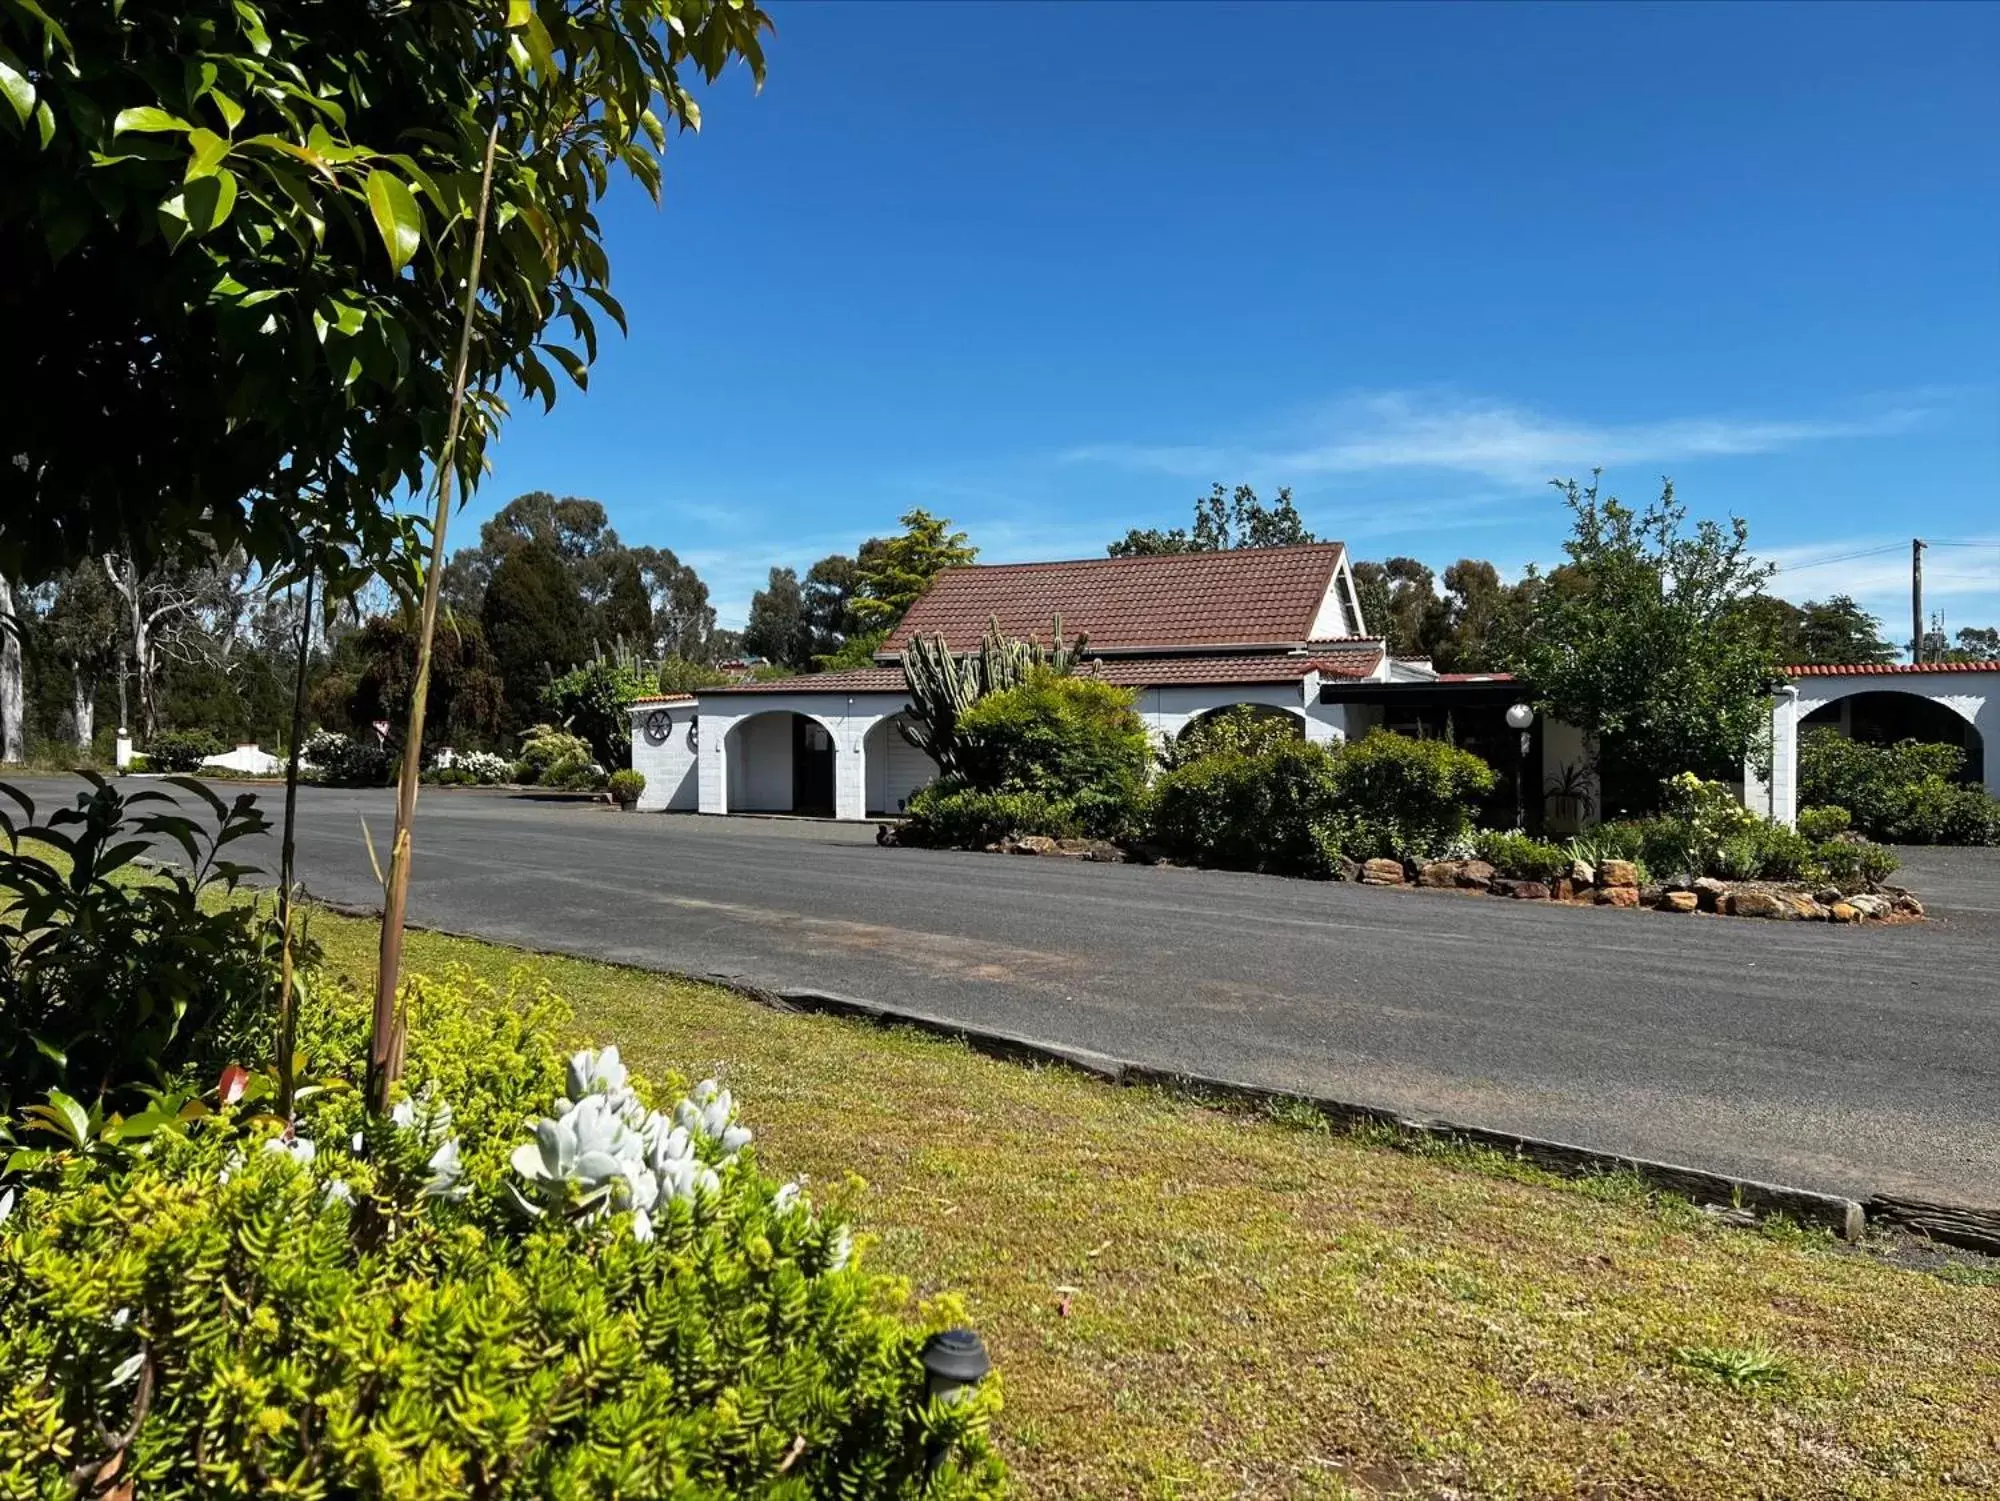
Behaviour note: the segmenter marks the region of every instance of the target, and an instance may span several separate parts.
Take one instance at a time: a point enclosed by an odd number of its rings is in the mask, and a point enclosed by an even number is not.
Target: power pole
[[[1924,629],[1922,581],[1923,551],[1927,544],[1921,538],[1912,538],[1912,626],[1911,655],[1913,664],[1923,660]]]

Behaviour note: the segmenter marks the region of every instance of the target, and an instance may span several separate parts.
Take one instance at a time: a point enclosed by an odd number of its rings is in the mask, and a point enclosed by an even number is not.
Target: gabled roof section
[[[941,635],[955,652],[976,648],[991,616],[1006,636],[1045,639],[1058,612],[1066,635],[1087,634],[1089,654],[1205,650],[1291,649],[1306,646],[1344,558],[1344,544],[1331,542],[1286,547],[1043,563],[980,565],[944,572],[914,605],[878,655],[898,659],[913,636]]]

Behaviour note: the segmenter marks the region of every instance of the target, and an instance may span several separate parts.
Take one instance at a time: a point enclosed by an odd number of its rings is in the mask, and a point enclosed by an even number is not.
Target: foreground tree
[[[468,487],[479,474],[506,380],[551,404],[557,369],[581,385],[596,347],[596,316],[620,323],[594,207],[620,164],[656,193],[667,125],[698,122],[681,68],[712,78],[739,56],[761,75],[761,11],[729,0],[678,0],[607,8],[588,0],[450,0],[421,6],[321,5],[302,0],[191,0],[176,6],[0,6],[0,325],[8,328],[10,395],[0,419],[0,571],[34,583],[91,554],[129,550],[143,568],[196,533],[272,568],[345,541],[371,556],[395,552],[408,539],[391,497],[423,485],[451,403],[460,289],[468,284],[486,139],[495,131],[492,235],[467,367],[468,418],[453,447],[459,477]],[[556,318],[566,321],[580,351],[543,337]]]
[[[1640,512],[1600,493],[1596,474],[1589,485],[1557,481],[1574,521],[1561,580],[1541,589],[1508,647],[1509,666],[1534,685],[1539,709],[1582,730],[1596,746],[1607,807],[1615,811],[1649,807],[1661,779],[1684,770],[1718,778],[1732,778],[1760,737],[1779,663],[1771,640],[1740,629],[1739,611],[1773,572],[1748,552],[1746,523],[1734,517],[1727,526],[1705,519],[1691,529],[1669,480],[1658,500]]]

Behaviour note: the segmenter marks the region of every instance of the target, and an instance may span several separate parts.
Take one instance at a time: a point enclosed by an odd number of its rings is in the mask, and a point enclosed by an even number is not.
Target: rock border
[[[1857,924],[1865,922],[1900,923],[1925,920],[1925,909],[1919,899],[1904,887],[1880,884],[1850,892],[1835,886],[1761,881],[1726,881],[1710,877],[1659,883],[1641,883],[1634,862],[1607,859],[1596,866],[1573,860],[1567,873],[1543,879],[1503,876],[1488,862],[1476,859],[1421,862],[1379,858],[1361,862],[1341,859],[1337,880],[1371,886],[1454,890],[1513,899],[1653,910],[1669,913]],[[1097,839],[1059,839],[1041,835],[1012,836],[985,846],[983,852],[1110,863],[1174,865],[1150,847]],[[896,823],[877,824],[877,844],[899,846]]]

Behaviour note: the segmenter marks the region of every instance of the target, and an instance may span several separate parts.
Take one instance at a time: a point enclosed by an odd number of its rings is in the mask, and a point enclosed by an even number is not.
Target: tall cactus
[[[1036,670],[1046,670],[1067,677],[1080,665],[1088,637],[1080,632],[1073,642],[1064,643],[1061,615],[1053,616],[1051,644],[1046,646],[1038,639],[1021,640],[1004,637],[996,617],[990,616],[979,650],[955,656],[941,635],[912,638],[903,658],[904,675],[913,700],[909,716],[898,725],[906,739],[934,760],[943,774],[958,772],[958,721],[982,697],[1020,685]]]

